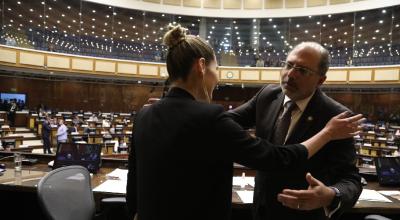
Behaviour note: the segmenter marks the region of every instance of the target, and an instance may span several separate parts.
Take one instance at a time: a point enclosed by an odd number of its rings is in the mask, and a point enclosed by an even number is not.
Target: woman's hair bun
[[[182,27],[179,25],[175,26],[169,26],[170,30],[164,35],[163,42],[167,47],[172,48],[179,44],[182,41],[186,38],[187,29]]]

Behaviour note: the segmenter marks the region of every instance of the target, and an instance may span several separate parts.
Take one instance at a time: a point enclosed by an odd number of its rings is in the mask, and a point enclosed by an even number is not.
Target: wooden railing
[[[15,67],[16,71],[21,68],[37,70],[50,74],[54,72],[66,72],[74,74],[99,75],[105,75],[119,77],[123,77],[159,79],[165,79],[168,75],[166,65],[162,63],[143,62],[126,60],[112,59],[66,54],[28,49],[0,45],[0,66]],[[369,84],[372,86],[376,84],[395,84],[400,85],[400,65],[391,65],[389,66],[344,67],[333,67],[328,71],[326,84]],[[279,83],[280,75],[280,68],[272,67],[257,68],[255,67],[238,67],[220,66],[218,71],[221,82],[230,83],[259,84],[268,83]]]

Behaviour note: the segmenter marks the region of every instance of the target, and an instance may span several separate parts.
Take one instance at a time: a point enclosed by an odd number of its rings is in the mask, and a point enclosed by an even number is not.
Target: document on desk
[[[398,200],[400,200],[400,191],[396,190],[389,190],[391,191],[384,190],[380,190],[382,191],[377,191],[380,193],[386,196],[389,196]]]
[[[253,197],[254,191],[236,191],[240,198],[243,203],[253,203]]]
[[[385,202],[389,203],[392,202],[392,201],[388,199],[376,191],[375,190],[363,189],[363,190],[359,198],[359,201],[363,201],[380,202]]]
[[[120,169],[118,168],[116,169],[111,172],[107,174],[106,175],[107,179],[113,179],[122,180],[126,181],[127,179],[128,170],[126,169]]]
[[[237,186],[241,186],[242,184],[245,185],[249,185],[253,187],[255,186],[255,182],[254,177],[241,177],[235,176],[237,177],[233,177],[232,184],[233,185]]]
[[[107,180],[92,190],[95,192],[102,192],[115,193],[126,194],[126,189],[127,181],[121,180]]]

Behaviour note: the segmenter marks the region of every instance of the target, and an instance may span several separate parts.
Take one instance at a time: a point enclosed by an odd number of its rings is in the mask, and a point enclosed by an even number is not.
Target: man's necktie
[[[278,118],[276,122],[275,129],[272,141],[272,143],[280,145],[283,145],[285,142],[286,136],[290,125],[292,112],[297,106],[296,103],[292,102],[293,101],[289,101],[287,102],[286,102],[284,110],[280,117]]]

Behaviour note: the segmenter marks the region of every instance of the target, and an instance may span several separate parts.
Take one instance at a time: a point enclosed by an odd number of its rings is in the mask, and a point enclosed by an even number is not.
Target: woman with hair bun
[[[300,144],[281,146],[276,146],[264,140],[250,136],[245,130],[224,114],[223,106],[211,103],[213,90],[218,83],[217,61],[212,47],[205,41],[199,37],[186,34],[186,29],[180,26],[175,26],[164,35],[164,44],[169,48],[166,61],[171,87],[166,96],[159,101],[149,106],[143,107],[137,115],[130,152],[127,191],[127,203],[131,215],[137,214],[139,220],[155,220],[182,219],[187,220],[200,219],[204,220],[211,219],[221,220],[230,219],[231,207],[233,161],[258,170],[284,171],[295,167],[308,159],[330,140],[346,138],[352,136],[358,129],[358,125],[361,115],[345,118],[345,113],[340,114],[329,121],[323,130],[308,140]]]

